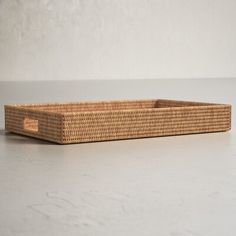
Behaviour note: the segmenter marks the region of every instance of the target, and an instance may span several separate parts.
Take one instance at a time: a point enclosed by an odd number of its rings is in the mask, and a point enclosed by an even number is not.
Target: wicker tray
[[[224,104],[216,104],[156,99],[154,100],[138,100],[106,101],[56,104],[34,104],[12,105],[5,105],[5,126],[8,131],[51,141],[62,144],[124,139],[186,134],[211,132],[226,131],[231,129],[231,106]]]

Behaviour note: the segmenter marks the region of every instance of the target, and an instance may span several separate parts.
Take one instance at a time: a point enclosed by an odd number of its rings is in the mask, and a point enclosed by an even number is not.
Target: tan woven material
[[[123,139],[139,138],[198,133],[226,131],[230,130],[231,126],[231,106],[226,104],[203,103],[157,99],[151,100],[132,100],[110,101],[87,102],[56,104],[33,104],[11,105],[5,105],[5,127],[8,131],[51,141],[62,144]]]

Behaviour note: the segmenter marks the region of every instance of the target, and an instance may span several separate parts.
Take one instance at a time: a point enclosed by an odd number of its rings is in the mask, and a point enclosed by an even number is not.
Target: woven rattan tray
[[[180,101],[157,99],[152,100],[132,100],[110,101],[86,102],[57,104],[34,104],[12,105],[5,105],[5,126],[8,131],[51,141],[62,144],[124,139],[186,134],[211,132],[226,131],[231,129],[231,106],[224,104],[203,103]]]

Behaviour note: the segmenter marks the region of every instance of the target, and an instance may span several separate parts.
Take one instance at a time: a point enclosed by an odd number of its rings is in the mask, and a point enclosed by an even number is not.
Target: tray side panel
[[[5,130],[15,133],[51,141],[58,143],[62,143],[62,115],[58,114],[54,114],[46,113],[34,110],[27,109],[23,109],[19,107],[13,106],[5,106]]]
[[[101,141],[121,139],[125,139],[147,137],[166,136],[173,135],[188,134],[225,131],[230,130],[231,126],[231,105],[204,105],[206,106],[182,107],[175,108],[155,109],[131,110],[98,112],[90,112],[65,114],[63,124],[62,143],[75,143],[95,141]]]

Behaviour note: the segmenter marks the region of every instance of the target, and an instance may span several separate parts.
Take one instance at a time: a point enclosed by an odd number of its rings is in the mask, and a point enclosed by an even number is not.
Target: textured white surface
[[[99,236],[110,235],[121,236],[125,235],[146,236],[190,236],[194,235],[211,236],[235,236],[236,230],[235,222],[236,214],[236,138],[234,133],[222,133],[146,139],[61,146],[22,137],[1,132],[0,137],[0,235],[9,236],[39,236],[92,235]]]
[[[236,37],[236,0],[230,0],[130,0],[9,0],[0,0],[0,80],[43,80],[88,79],[169,78],[224,77],[236,77],[236,49],[235,45]]]
[[[233,115],[232,124],[233,128],[232,132],[131,140],[70,145],[62,146],[0,131],[0,235],[7,236],[63,236],[67,235],[74,236],[122,236],[126,235],[145,236],[235,236],[236,232],[235,220],[236,216],[236,148],[235,119]],[[139,80],[107,81],[37,82],[0,82],[0,104],[22,102],[73,101],[95,99],[149,98],[159,97],[203,101],[227,102],[233,104],[233,111],[236,104],[235,90],[236,80]]]

